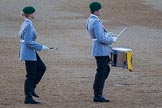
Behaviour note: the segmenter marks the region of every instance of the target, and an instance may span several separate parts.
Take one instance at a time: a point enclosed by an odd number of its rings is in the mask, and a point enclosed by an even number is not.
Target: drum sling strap
[[[129,51],[126,53],[127,57],[128,69],[129,71],[133,71],[132,61],[132,57],[133,53],[132,51]]]

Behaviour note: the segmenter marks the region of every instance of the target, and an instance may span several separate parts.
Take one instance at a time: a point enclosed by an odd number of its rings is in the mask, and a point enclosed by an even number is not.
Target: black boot
[[[94,96],[94,100],[92,101],[97,102],[108,102],[111,101],[107,98],[103,96]]]
[[[35,98],[39,98],[39,96],[36,92],[35,90],[36,89],[32,90],[32,96],[37,97]]]
[[[26,95],[25,99],[24,104],[40,104],[40,102],[35,101],[32,97],[31,92],[30,94],[26,94]]]
[[[111,101],[107,98],[103,96],[102,97],[103,91],[101,90],[97,91],[95,91],[94,94],[95,95],[93,99],[94,102],[108,102]]]

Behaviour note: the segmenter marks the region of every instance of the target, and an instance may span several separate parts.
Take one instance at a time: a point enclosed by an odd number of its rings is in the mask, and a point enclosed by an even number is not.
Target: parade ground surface
[[[89,14],[88,4],[93,0],[1,0],[0,3],[0,108],[162,108],[162,29],[162,0],[99,0],[103,5],[103,7],[101,19],[107,30],[118,34],[125,26],[127,29],[121,36],[116,43],[112,44],[112,48],[117,46],[122,47],[131,48],[133,52],[133,72],[130,72],[126,69],[111,66],[111,72],[109,77],[106,81],[104,92],[104,96],[108,97],[111,101],[108,103],[94,103],[93,100],[93,89],[92,89],[94,78],[96,71],[96,66],[95,59],[90,55],[91,41],[87,32],[85,24]],[[55,50],[51,50],[38,52],[41,57],[44,61],[47,67],[45,75],[37,87],[37,91],[41,97],[37,100],[42,103],[38,105],[27,105],[23,104],[24,100],[24,91],[25,69],[24,62],[20,62],[18,59],[19,53],[19,40],[18,36],[19,28],[23,20],[20,14],[23,7],[30,5],[36,7],[35,19],[33,20],[38,34],[37,42],[41,43],[50,47],[58,48]]]

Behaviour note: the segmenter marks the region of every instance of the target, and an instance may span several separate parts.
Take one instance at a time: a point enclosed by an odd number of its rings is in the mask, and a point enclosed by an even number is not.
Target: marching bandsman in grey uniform
[[[25,99],[24,103],[27,104],[39,104],[39,102],[35,101],[33,98],[33,96],[39,98],[38,94],[36,94],[35,90],[36,86],[40,81],[44,74],[46,69],[46,67],[44,63],[39,56],[37,52],[42,50],[49,49],[48,47],[38,43],[36,41],[37,36],[35,28],[32,22],[32,19],[34,19],[34,14],[35,10],[32,6],[28,6],[24,8],[23,9],[22,16],[24,17],[24,21],[20,27],[19,35],[20,41],[20,51],[19,58],[21,61],[25,61],[26,71],[26,79],[24,85]]]
[[[110,60],[109,56],[110,54],[110,45],[117,40],[117,37],[113,37],[111,32],[107,33],[99,17],[101,13],[101,4],[98,2],[91,2],[89,6],[91,14],[87,20],[86,24],[87,30],[88,31],[92,41],[92,46],[91,55],[95,57],[97,66],[95,78],[93,87],[94,91],[94,96],[93,101],[96,102],[109,102],[109,99],[103,96],[103,90],[105,81],[107,78],[109,74],[110,70],[109,64]]]

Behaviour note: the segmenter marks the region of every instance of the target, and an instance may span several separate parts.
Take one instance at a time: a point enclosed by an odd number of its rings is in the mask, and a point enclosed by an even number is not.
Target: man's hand
[[[48,47],[43,45],[42,50],[49,50],[49,48]]]
[[[116,42],[118,38],[116,37],[111,37],[113,38],[113,42]]]

